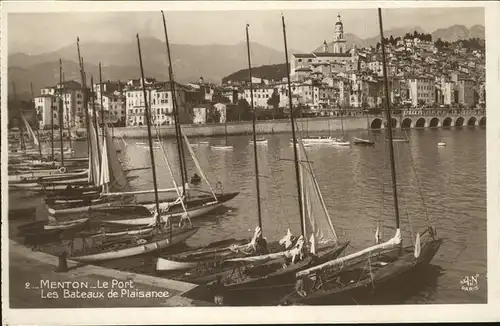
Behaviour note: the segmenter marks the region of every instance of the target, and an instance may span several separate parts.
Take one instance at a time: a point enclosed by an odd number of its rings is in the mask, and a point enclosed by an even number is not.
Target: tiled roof
[[[315,52],[317,53],[312,53],[317,57],[351,57],[351,54],[349,53],[340,53],[322,52]]]
[[[299,58],[314,58],[315,56],[314,54],[310,53],[297,53],[293,54],[294,57]]]

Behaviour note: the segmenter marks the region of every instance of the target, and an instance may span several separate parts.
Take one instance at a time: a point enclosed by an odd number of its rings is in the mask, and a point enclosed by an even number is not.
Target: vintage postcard
[[[201,1],[142,2],[96,1],[4,1],[1,5],[1,23],[2,323],[7,324],[85,324],[302,323],[446,321],[500,321],[499,150],[499,33],[500,5],[496,2]]]

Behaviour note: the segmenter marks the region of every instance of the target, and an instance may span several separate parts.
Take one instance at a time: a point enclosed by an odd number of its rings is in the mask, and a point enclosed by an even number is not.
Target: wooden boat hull
[[[79,219],[68,221],[66,221],[51,223],[44,225],[44,229],[47,230],[52,230],[65,229],[63,230],[69,229],[75,226],[77,226],[86,222],[90,219],[88,218],[82,218],[84,219]]]
[[[233,146],[229,145],[212,145],[211,148],[215,150],[232,150],[233,148]]]
[[[222,254],[224,258],[227,257],[227,253],[231,253],[230,246],[233,245],[242,245],[249,242],[246,240],[242,240],[230,239],[228,240],[218,241],[205,246],[201,247],[175,255],[172,255],[167,258],[158,257],[156,267],[156,271],[160,273],[164,272],[168,273],[168,272],[191,269],[198,266],[201,262],[218,260]]]
[[[264,276],[251,278],[247,281],[226,285],[215,291],[215,294],[223,297],[224,304],[233,305],[243,305],[262,304],[262,297],[265,296],[268,302],[273,304],[286,294],[291,292],[295,285],[295,274],[302,270],[322,263],[337,257],[347,248],[349,242],[345,242],[334,247],[326,247],[319,250],[315,260],[311,255],[299,262],[288,266],[284,268],[280,267],[276,268],[279,262],[273,262],[256,267],[258,276],[262,272],[257,270],[262,268]],[[273,272],[269,273],[265,272],[268,265]]]
[[[85,220],[78,223],[73,223],[65,228],[59,228],[45,229],[45,225],[47,225],[47,221],[39,221],[30,223],[19,227],[18,230],[18,235],[24,238],[24,243],[28,245],[34,245],[34,246],[51,243],[60,242],[64,234],[68,234],[81,231],[86,227],[88,223],[88,219]]]
[[[176,233],[172,234],[171,238],[166,234],[158,239],[154,239],[144,244],[138,244],[126,248],[85,255],[69,257],[69,259],[81,262],[89,263],[92,262],[98,262],[140,255],[155,252],[183,242],[196,233],[200,229],[195,227],[194,228],[186,229]]]
[[[230,193],[217,196],[218,200],[217,203],[213,197],[208,197],[198,205],[186,202],[187,210],[190,218],[194,218],[202,216],[222,206],[226,202],[238,195],[240,193],[236,192],[234,193]],[[143,218],[103,220],[105,223],[121,225],[148,225],[155,221],[153,217],[143,217]],[[162,213],[160,217],[162,222],[166,222],[169,220],[176,220],[181,218],[185,213],[180,204],[176,207],[172,207],[170,211],[165,213]],[[151,202],[150,204],[141,204],[146,207],[151,204],[151,209],[155,208]]]
[[[102,221],[110,224],[125,225],[148,225],[154,222],[154,217],[146,217],[142,218],[138,218],[119,220],[108,220]],[[190,209],[187,210],[190,218],[195,218],[203,215],[208,213],[213,210],[223,205],[223,203],[219,202],[212,202],[214,203],[209,203],[201,207]],[[186,213],[182,211],[172,213],[163,213],[160,217],[162,222],[165,223],[170,219],[179,219]]]
[[[350,142],[346,141],[335,141],[331,142],[332,145],[339,146],[349,146],[350,144]]]
[[[392,249],[392,256],[395,256],[396,260],[380,268],[373,272],[373,278],[369,276],[360,279],[358,270],[363,269],[365,261],[361,267],[359,264],[333,275],[333,277],[344,276],[353,280],[353,282],[343,282],[347,286],[341,287],[335,284],[326,289],[308,293],[304,296],[300,295],[296,292],[288,296],[282,298],[281,303],[286,305],[295,304],[315,305],[336,304],[349,304],[370,303],[385,292],[391,287],[396,292],[400,289],[406,287],[411,281],[416,273],[420,273],[422,268],[429,265],[442,243],[442,239],[428,241],[422,247],[420,257],[414,258],[413,246],[405,248],[405,253],[402,257],[398,257],[397,249]]]
[[[353,144],[358,145],[367,146],[371,146],[375,145],[375,142],[373,141],[361,139],[354,139],[353,142]]]
[[[49,188],[53,190],[62,190],[66,189],[70,185],[88,185],[88,178],[80,178],[78,179],[74,179],[54,181],[49,182],[45,183],[34,182],[28,183],[17,183],[9,184],[9,190],[23,190],[28,189],[34,191],[40,191]]]
[[[258,145],[266,145],[268,144],[268,140],[266,139],[257,139],[255,143]],[[249,143],[252,144],[255,142],[252,140],[250,140]]]
[[[27,184],[34,183],[55,183],[61,181],[67,181],[84,178],[82,177],[88,178],[88,169],[80,172],[74,173],[65,173],[61,174],[61,173],[42,176],[37,177],[37,176],[22,178],[15,178],[16,176],[11,177],[15,177],[11,179],[9,175],[9,185]]]
[[[9,182],[21,182],[24,180],[36,180],[40,178],[52,177],[69,176],[67,177],[74,176],[82,176],[81,172],[86,172],[86,170],[74,171],[67,173],[61,174],[61,171],[58,169],[47,169],[31,170],[31,169],[26,171],[20,170],[16,170],[14,174],[10,174],[8,177]]]
[[[59,216],[64,215],[81,213],[88,212],[92,210],[92,208],[102,208],[112,206],[113,204],[117,204],[121,203],[121,199],[112,199],[104,198],[99,200],[94,200],[93,202],[83,206],[71,207],[71,203],[65,204],[57,204],[53,207],[48,206],[48,213],[54,216]]]

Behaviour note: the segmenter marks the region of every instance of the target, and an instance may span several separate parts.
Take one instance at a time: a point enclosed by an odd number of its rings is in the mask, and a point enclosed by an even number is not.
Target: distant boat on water
[[[374,146],[375,144],[375,142],[371,140],[365,139],[354,137],[353,140],[353,144],[358,145],[370,146]]]

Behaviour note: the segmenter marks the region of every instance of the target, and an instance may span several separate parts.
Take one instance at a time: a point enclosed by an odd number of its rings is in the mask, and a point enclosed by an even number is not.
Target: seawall
[[[317,132],[338,131],[342,130],[342,120],[337,117],[318,117],[306,119],[302,118],[295,120],[301,130],[313,132]],[[186,124],[181,126],[188,137],[217,136],[223,136],[225,133],[225,124],[214,124],[196,125]],[[278,120],[262,120],[257,122],[256,127],[256,134],[286,133],[291,132],[291,122],[287,119],[282,119]],[[144,125],[139,127],[126,127],[114,128],[114,132],[115,136],[120,136],[124,138],[140,138],[147,137],[147,129]],[[357,117],[343,117],[343,127],[345,131],[367,129],[369,125],[369,121],[366,117],[361,116]],[[243,122],[227,122],[227,135],[239,135],[252,134],[252,121],[245,121]],[[175,130],[173,126],[160,126],[158,129],[162,137],[175,137]]]

